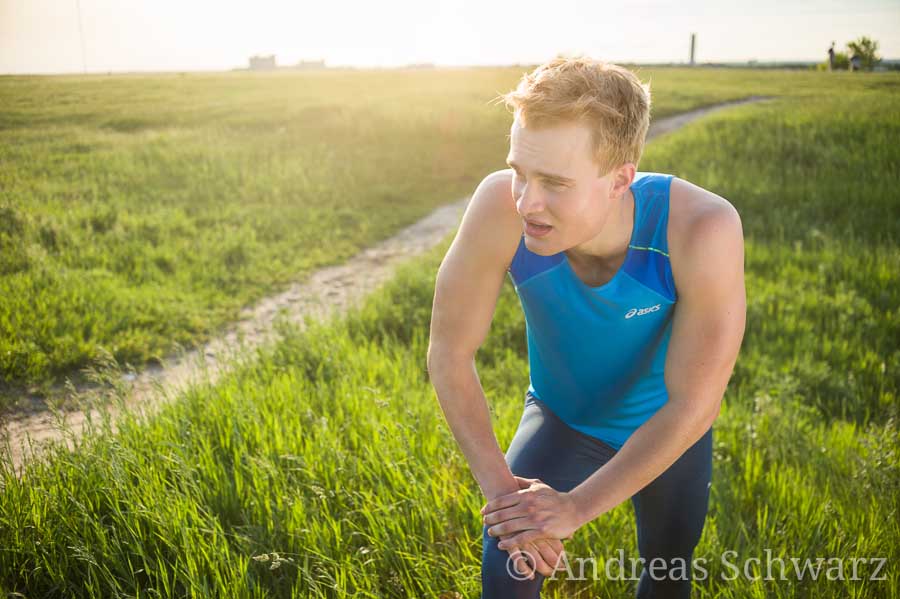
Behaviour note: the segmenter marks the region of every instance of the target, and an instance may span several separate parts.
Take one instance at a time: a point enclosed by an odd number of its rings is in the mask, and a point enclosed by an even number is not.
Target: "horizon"
[[[761,0],[751,3],[729,0],[713,4],[695,0],[680,3],[646,0],[630,3],[628,12],[609,19],[611,4],[566,0],[548,14],[536,0],[523,0],[514,11],[475,0],[442,1],[425,7],[408,0],[392,0],[376,6],[341,0],[311,10],[275,0],[215,2],[207,0],[182,6],[173,0],[160,0],[151,4],[132,0],[0,0],[0,75],[32,75],[225,72],[246,68],[251,55],[275,55],[278,67],[290,67],[301,61],[324,60],[326,68],[399,68],[427,64],[436,68],[495,67],[539,64],[558,54],[583,54],[613,62],[640,65],[688,65],[691,32],[697,34],[695,64],[823,63],[831,40],[841,52],[849,41],[866,35],[879,42],[879,53],[887,62],[900,57],[900,0],[862,0],[850,6],[834,0],[822,2]]]
[[[501,69],[521,67],[532,68],[538,66],[539,62],[529,63],[522,62],[505,64],[443,64],[421,63],[380,66],[332,65],[326,63],[323,67],[307,68],[299,68],[292,64],[279,64],[273,69],[250,69],[246,65],[228,68],[210,69],[192,69],[170,70],[140,69],[131,70],[47,72],[31,73],[8,73],[0,72],[0,77],[82,77],[124,75],[175,75],[198,74],[222,74],[240,72],[266,73],[279,72],[304,72],[326,70],[353,70],[364,71],[418,69]],[[693,65],[686,62],[640,62],[624,60],[608,61],[623,66],[669,68],[768,68],[789,67],[793,65],[813,65],[824,61],[814,59],[804,60],[795,60],[698,62]],[[900,63],[900,58],[883,58],[881,63],[894,65]]]

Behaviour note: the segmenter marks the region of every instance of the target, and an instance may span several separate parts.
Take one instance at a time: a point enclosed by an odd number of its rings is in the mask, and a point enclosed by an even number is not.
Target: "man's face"
[[[569,122],[535,128],[522,126],[517,117],[511,127],[510,150],[507,161],[514,172],[512,190],[518,211],[523,220],[526,247],[539,255],[551,255],[585,243],[598,235],[607,221],[615,199],[611,195],[615,170],[602,177],[598,175],[600,169],[592,156],[590,131],[584,124]]]

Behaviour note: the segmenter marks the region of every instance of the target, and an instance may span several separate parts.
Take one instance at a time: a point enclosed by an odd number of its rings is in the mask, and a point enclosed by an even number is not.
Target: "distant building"
[[[324,60],[300,60],[293,68],[306,70],[307,69],[322,69],[326,68]]]
[[[276,61],[274,53],[273,55],[256,55],[249,58],[249,70],[269,70],[276,69]]]

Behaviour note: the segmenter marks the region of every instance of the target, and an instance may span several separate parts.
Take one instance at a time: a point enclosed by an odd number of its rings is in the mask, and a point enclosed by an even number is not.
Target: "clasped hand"
[[[575,503],[568,493],[557,491],[538,479],[529,479],[515,476],[520,490],[491,499],[482,509],[483,521],[489,527],[488,534],[500,538],[499,548],[508,551],[512,557],[523,557],[516,560],[516,568],[530,579],[535,570],[548,577],[559,566],[564,550],[561,540],[571,538],[579,526]]]

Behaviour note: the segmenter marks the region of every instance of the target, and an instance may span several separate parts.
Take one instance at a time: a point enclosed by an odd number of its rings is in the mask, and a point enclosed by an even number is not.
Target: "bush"
[[[834,70],[849,70],[849,58],[847,53],[841,52],[835,52],[835,59]],[[827,59],[825,61],[817,65],[817,70],[824,71],[829,70],[829,63]]]

